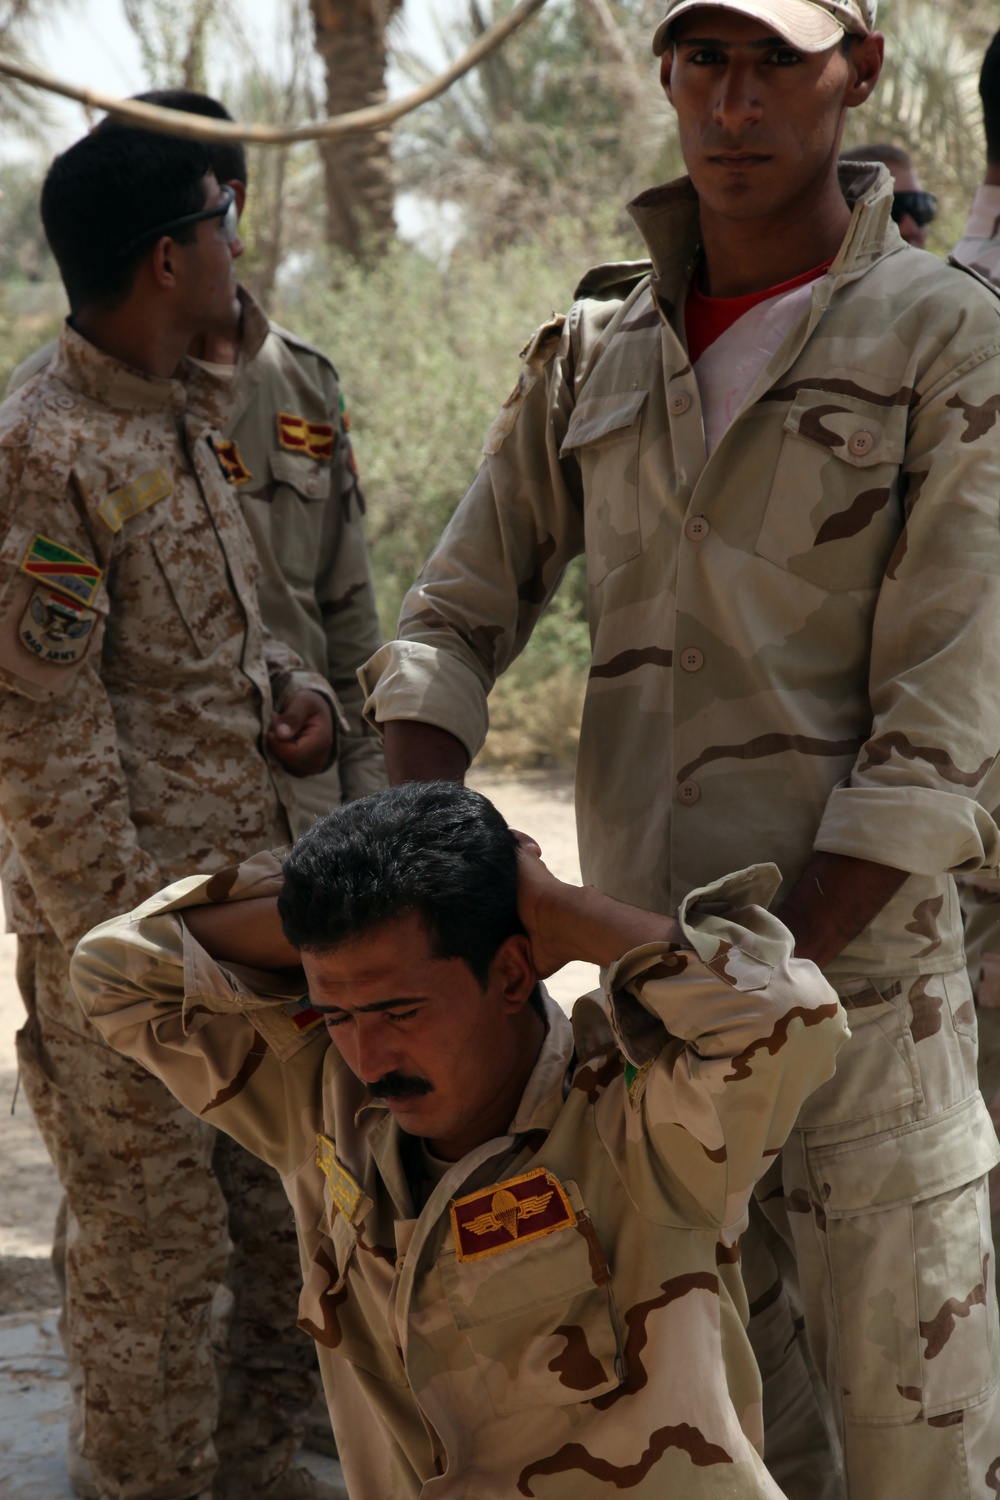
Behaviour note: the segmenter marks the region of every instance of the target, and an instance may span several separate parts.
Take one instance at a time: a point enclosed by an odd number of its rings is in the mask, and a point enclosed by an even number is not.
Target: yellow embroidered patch
[[[112,492],[101,506],[99,513],[112,532],[118,532],[125,521],[172,493],[173,485],[162,467],[157,467],[126,486]]]
[[[562,1186],[552,1174],[540,1168],[456,1200],[451,1206],[450,1214],[457,1259],[463,1262],[479,1260],[577,1223],[576,1215]]]
[[[347,1221],[351,1222],[363,1196],[363,1189],[337,1158],[333,1141],[321,1133],[317,1138],[317,1149],[316,1162],[326,1176],[328,1188],[332,1202]]]

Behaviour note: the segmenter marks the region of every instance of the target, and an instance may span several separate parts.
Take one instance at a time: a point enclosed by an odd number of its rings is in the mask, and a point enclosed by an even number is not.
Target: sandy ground
[[[64,1465],[66,1406],[65,1365],[54,1324],[55,1282],[47,1261],[60,1191],[24,1096],[18,1096],[14,1036],[24,1016],[14,977],[15,939],[0,934],[0,1500],[72,1500]],[[517,779],[481,772],[470,777],[471,783],[493,799],[511,825],[535,836],[551,869],[562,878],[579,883],[571,778],[561,774],[527,773]],[[567,1011],[575,999],[597,984],[597,971],[584,964],[571,964],[547,982],[550,992]],[[339,1467],[313,1454],[303,1454],[304,1461],[320,1476],[332,1480]]]

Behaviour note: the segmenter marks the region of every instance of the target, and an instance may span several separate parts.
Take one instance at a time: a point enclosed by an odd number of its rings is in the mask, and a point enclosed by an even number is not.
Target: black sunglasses
[[[213,218],[222,218],[222,237],[229,244],[234,243],[238,233],[239,213],[234,190],[226,183],[221,188],[222,197],[219,202],[210,208],[169,220],[143,231],[115,252],[118,259],[126,257],[146,241],[152,242],[179,229]]]
[[[908,214],[918,226],[922,227],[932,222],[937,215],[938,199],[932,194],[922,190],[894,192],[891,213],[892,220],[898,224]]]

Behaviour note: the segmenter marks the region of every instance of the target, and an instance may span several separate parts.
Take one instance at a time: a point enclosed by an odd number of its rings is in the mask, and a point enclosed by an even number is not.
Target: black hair
[[[295,947],[322,954],[411,912],[419,913],[437,958],[462,958],[485,989],[493,956],[507,937],[524,931],[517,910],[517,844],[501,814],[485,797],[453,782],[412,783],[370,795],[333,810],[298,841],[283,864],[284,886],[278,898],[278,911],[286,937]]]
[[[233,117],[221,102],[209,95],[184,87],[149,91],[135,96],[138,101],[225,121],[232,121]],[[204,143],[218,183],[237,182],[248,184],[248,169],[245,149],[241,142],[224,142],[208,141]]]
[[[45,235],[56,259],[73,313],[88,304],[118,305],[128,294],[138,268],[153,242],[143,242],[125,257],[118,251],[145,230],[203,209],[206,200],[204,178],[213,168],[202,144],[135,129],[109,118],[53,160],[43,183],[40,206]],[[196,226],[187,226],[173,234],[178,243],[188,243],[196,236]]]
[[[984,128],[988,162],[1000,164],[1000,31],[993,38],[984,55],[979,82],[979,92],[982,103]]]
[[[852,148],[841,153],[840,159],[844,161],[865,162],[876,162],[884,164],[889,168],[895,167],[905,170],[912,170],[913,165],[911,156],[904,148],[888,143],[873,143],[873,144]]]

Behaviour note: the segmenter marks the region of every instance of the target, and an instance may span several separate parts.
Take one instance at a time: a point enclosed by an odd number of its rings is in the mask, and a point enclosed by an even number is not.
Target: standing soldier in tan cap
[[[545,324],[528,346],[519,383],[486,437],[484,465],[403,607],[398,638],[367,665],[370,716],[384,728],[390,778],[461,777],[487,731],[487,692],[523,646],[572,556],[586,552],[593,655],[577,770],[577,802],[584,877],[613,896],[667,913],[695,886],[763,858],[781,868],[778,913],[841,994],[853,1029],[832,1081],[807,1100],[789,1142],[757,1193],[777,1256],[795,1255],[808,1342],[837,1417],[850,1500],[994,1499],[1000,1479],[1000,1370],[986,1176],[1000,1154],[976,1081],[976,1020],[966,976],[954,873],[996,866],[1000,699],[979,688],[1000,650],[1000,424],[1000,310],[988,290],[903,241],[891,219],[892,182],[884,167],[837,163],[846,112],[870,97],[884,54],[870,0],[685,0],[670,6],[654,37],[690,177],[640,194],[630,210],[649,247],[650,263],[600,267],[585,277],[570,315]],[[768,1462],[788,1494],[838,1494],[838,1477],[779,1437]],[[780,1302],[781,1284],[759,1284],[760,1242],[745,1239],[754,1327]],[[769,1442],[789,1393],[764,1387]]]
[[[79,1011],[68,985],[68,953],[83,930],[174,876],[288,840],[293,778],[322,771],[333,759],[338,703],[330,685],[262,627],[255,586],[257,563],[236,495],[230,451],[180,377],[201,381],[184,357],[193,340],[231,330],[238,312],[233,261],[239,247],[235,194],[216,181],[203,147],[106,123],[53,162],[42,192],[42,217],[72,309],[51,364],[4,403],[0,417],[3,590],[0,606],[0,811],[5,829],[4,890],[19,945],[19,979],[30,1015],[17,1041],[24,1084],[68,1199],[66,1341],[75,1406],[69,1465],[77,1492],[104,1500],[304,1500],[332,1492],[292,1465],[313,1382],[302,1353],[285,1347],[294,1315],[277,1331],[262,1318],[251,1289],[280,1285],[289,1310],[297,1295],[298,1255],[279,1180],[177,1107],[158,1081],[109,1050]],[[230,1258],[230,1235],[236,1263],[229,1368],[243,1383],[221,1426],[213,1352],[213,1306]]]

